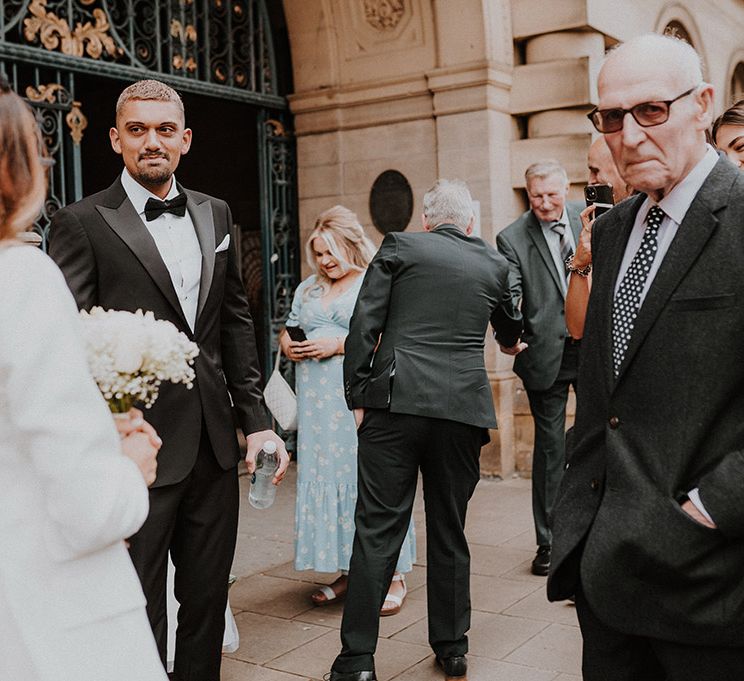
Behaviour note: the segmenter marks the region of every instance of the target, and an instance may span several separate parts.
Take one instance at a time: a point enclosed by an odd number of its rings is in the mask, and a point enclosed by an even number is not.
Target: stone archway
[[[413,190],[414,207],[408,229],[418,229],[423,194],[438,176],[466,179],[479,206],[481,236],[492,244],[497,231],[523,210],[511,180],[510,143],[518,134],[510,110],[513,55],[510,2],[504,0],[344,0],[283,0],[294,69],[294,94],[289,97],[297,134],[301,238],[307,235],[320,211],[338,202],[354,210],[372,238],[378,242],[383,238],[373,225],[369,209],[369,193],[376,178],[386,170],[399,171]],[[487,360],[499,413],[500,430],[493,433],[493,444],[482,460],[487,473],[514,469],[511,361],[489,344]]]

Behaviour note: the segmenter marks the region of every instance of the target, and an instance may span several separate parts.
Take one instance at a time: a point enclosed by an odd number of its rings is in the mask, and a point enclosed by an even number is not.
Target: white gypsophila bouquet
[[[198,346],[192,342],[168,320],[156,320],[152,312],[106,310],[95,306],[90,312],[80,311],[89,368],[97,384],[113,413],[126,413],[137,401],[149,409],[158,397],[159,387],[163,381],[185,384],[188,390],[192,388],[195,376],[193,364],[199,352]]]

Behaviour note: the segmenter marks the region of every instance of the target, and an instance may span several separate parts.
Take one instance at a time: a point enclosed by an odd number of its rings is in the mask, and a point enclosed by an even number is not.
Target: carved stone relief
[[[382,31],[388,31],[394,29],[400,22],[406,10],[406,4],[405,0],[363,0],[364,8],[364,15],[368,24],[377,30]]]

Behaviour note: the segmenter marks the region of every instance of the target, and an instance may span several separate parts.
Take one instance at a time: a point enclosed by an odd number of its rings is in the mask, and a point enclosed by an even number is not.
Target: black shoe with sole
[[[531,565],[531,573],[538,576],[544,576],[548,575],[551,559],[551,549],[550,545],[542,545],[539,546],[535,557]]]
[[[325,677],[327,681],[378,681],[374,671],[341,672],[331,670],[330,674]]]
[[[445,674],[446,678],[450,679],[465,678],[467,673],[467,658],[464,656],[455,656],[447,658],[441,658],[437,656],[436,661],[438,665],[442,668]]]

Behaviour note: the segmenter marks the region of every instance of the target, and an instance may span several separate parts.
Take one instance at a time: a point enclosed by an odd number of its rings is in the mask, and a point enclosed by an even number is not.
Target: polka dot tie
[[[648,213],[646,220],[646,228],[640,246],[623,278],[613,303],[612,320],[613,350],[613,364],[615,378],[619,373],[619,369],[626,354],[636,318],[641,304],[641,295],[643,290],[658,249],[657,235],[665,214],[658,206],[652,206]]]
[[[566,225],[561,222],[555,222],[551,224],[550,229],[554,232],[559,235],[560,239],[559,247],[561,260],[564,264],[564,274],[568,277],[568,270],[565,264],[567,259],[574,253],[566,233]]]

